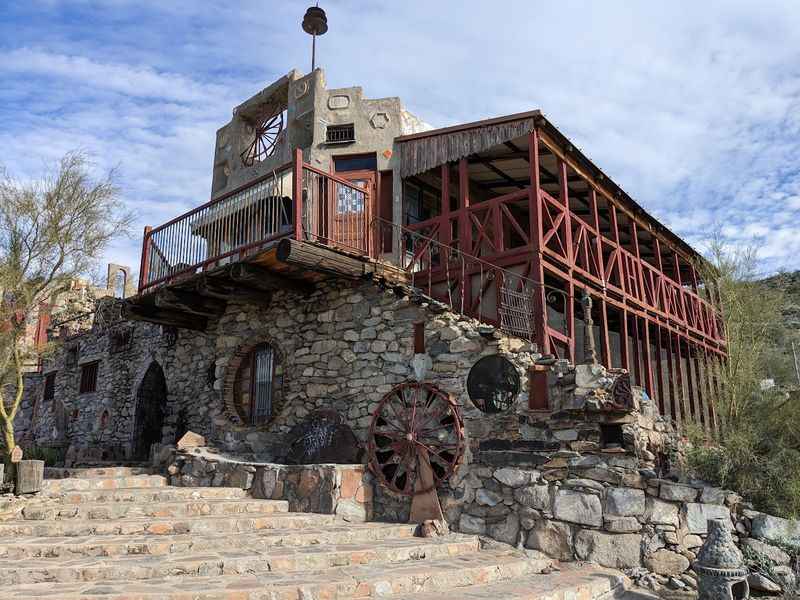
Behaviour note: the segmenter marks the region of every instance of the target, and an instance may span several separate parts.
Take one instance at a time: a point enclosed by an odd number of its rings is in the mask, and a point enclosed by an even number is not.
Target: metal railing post
[[[149,267],[150,237],[152,228],[149,226],[145,226],[144,229],[142,255],[140,269],[140,273],[138,291],[142,292],[147,282]]]

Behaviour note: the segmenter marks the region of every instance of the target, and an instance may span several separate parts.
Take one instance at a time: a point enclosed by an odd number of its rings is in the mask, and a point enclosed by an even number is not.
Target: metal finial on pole
[[[312,72],[315,68],[315,54],[316,36],[325,34],[328,29],[327,18],[324,10],[317,6],[308,8],[306,12],[302,23],[302,27],[304,31],[312,36]]]

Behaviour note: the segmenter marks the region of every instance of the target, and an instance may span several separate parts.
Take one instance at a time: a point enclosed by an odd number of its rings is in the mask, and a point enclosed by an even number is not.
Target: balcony
[[[258,264],[269,262],[267,254],[274,254],[280,241],[286,239],[316,243],[350,256],[375,257],[370,225],[373,202],[372,190],[364,189],[342,177],[322,171],[302,161],[302,156],[298,151],[293,162],[284,165],[267,175],[200,206],[158,227],[145,229],[140,269],[139,294],[147,294],[167,285],[187,281],[197,274],[218,271],[222,266],[245,262]]]

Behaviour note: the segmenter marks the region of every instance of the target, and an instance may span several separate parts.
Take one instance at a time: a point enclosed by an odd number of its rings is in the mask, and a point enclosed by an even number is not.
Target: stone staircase
[[[550,600],[613,598],[624,592],[624,578],[617,572],[591,567],[551,569],[551,561],[544,556],[498,544],[484,545],[475,536],[455,535],[426,539],[414,537],[414,526],[405,524],[349,523],[330,515],[290,513],[285,501],[251,499],[238,488],[167,488],[166,479],[135,467],[106,467],[49,471],[42,494],[0,520],[0,599],[22,600],[46,599],[163,600],[325,600],[378,597],[399,600],[469,599]]]

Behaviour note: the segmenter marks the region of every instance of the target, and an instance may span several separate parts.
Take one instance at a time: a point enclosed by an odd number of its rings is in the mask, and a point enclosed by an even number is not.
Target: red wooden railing
[[[241,260],[270,246],[283,237],[289,237],[328,244],[361,254],[369,254],[371,246],[370,219],[370,190],[360,188],[345,179],[322,171],[303,162],[299,149],[293,162],[282,166],[272,172],[200,206],[155,228],[145,227],[140,272],[139,293],[149,291],[165,283],[225,264]]]

